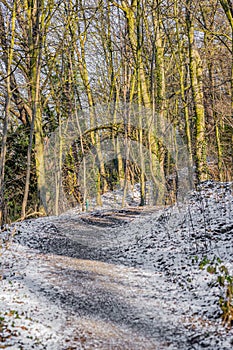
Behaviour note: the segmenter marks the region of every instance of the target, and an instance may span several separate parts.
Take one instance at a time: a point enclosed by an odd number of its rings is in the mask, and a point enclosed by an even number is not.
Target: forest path
[[[166,217],[171,217],[172,228],[178,216],[183,223],[182,215],[174,213],[174,220],[165,208],[130,208],[122,210],[109,210],[86,213],[81,215],[63,215],[24,222],[14,240],[11,251],[6,254],[3,269],[5,274],[0,299],[4,301],[4,308],[19,309],[21,329],[23,322],[34,320],[34,340],[27,343],[31,333],[26,336],[29,326],[24,327],[21,335],[14,338],[13,349],[32,349],[63,350],[90,350],[94,349],[105,350],[152,350],[175,349],[186,350],[206,348],[215,349],[211,344],[217,344],[220,338],[219,322],[211,321],[201,315],[200,311],[208,298],[208,290],[202,285],[195,290],[194,285],[200,280],[200,272],[188,269],[187,263],[190,259],[187,249],[191,249],[182,235],[183,226],[174,227],[174,238],[170,232],[166,233]],[[186,288],[185,283],[193,277],[193,288]],[[221,327],[221,340],[226,336]],[[202,274],[206,280],[206,275],[203,270]],[[176,267],[177,260],[181,265]],[[205,309],[203,315],[209,312]]]
[[[174,301],[171,296],[176,292],[175,286],[164,281],[161,273],[143,270],[136,267],[124,266],[121,260],[110,262],[114,257],[109,255],[108,249],[117,248],[119,231],[124,231],[124,227],[140,216],[144,218],[149,217],[155,209],[148,209],[133,208],[121,210],[110,210],[88,213],[75,217],[60,217],[41,226],[39,235],[29,237],[23,242],[29,247],[29,260],[25,269],[24,283],[39,296],[44,295],[51,306],[59,306],[66,316],[62,328],[65,333],[72,333],[66,339],[66,347],[61,349],[121,349],[134,350],[167,349],[173,343],[174,350],[174,326],[171,322]],[[165,313],[169,321],[165,323]]]

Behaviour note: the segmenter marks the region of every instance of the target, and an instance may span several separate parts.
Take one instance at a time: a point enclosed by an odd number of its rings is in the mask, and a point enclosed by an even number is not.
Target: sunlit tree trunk
[[[190,121],[190,116],[188,103],[186,94],[186,90],[187,80],[186,78],[187,72],[185,60],[186,60],[186,51],[184,48],[184,43],[182,39],[182,29],[180,21],[181,21],[178,1],[175,0],[174,5],[174,11],[176,27],[176,34],[177,48],[176,65],[179,76],[180,90],[180,95],[182,103],[182,108],[184,116],[185,130],[186,144],[187,142],[188,160],[189,182],[191,187],[192,183],[193,171],[192,172],[193,164],[193,158],[192,139]],[[174,52],[174,48],[172,48],[175,55],[176,52]]]
[[[198,50],[195,46],[194,27],[192,19],[191,7],[191,0],[186,0],[186,19],[188,40],[189,52],[189,66],[190,78],[192,94],[194,110],[195,124],[195,157],[196,169],[197,181],[203,181],[207,179],[206,149],[205,130],[205,115],[203,99],[202,72],[202,63],[199,55]]]
[[[138,123],[139,131],[138,140],[139,144],[140,162],[140,206],[144,206],[146,203],[146,195],[145,172],[145,161],[143,151],[143,125],[142,121],[143,115],[142,107],[143,91],[143,84],[141,84],[141,64],[142,62],[141,58],[142,52],[141,54],[142,42],[141,23],[143,18],[142,17],[142,11],[139,0],[137,0],[137,15],[136,19],[137,41],[137,45],[136,49],[137,53],[137,79],[138,111]]]
[[[151,117],[147,117],[148,142],[151,176],[153,183],[153,202],[158,204],[163,202],[164,196],[164,185],[165,181],[164,176],[164,160],[159,151],[158,140],[163,139],[165,135],[166,123],[168,115],[167,108],[166,84],[165,71],[165,65],[164,52],[166,40],[162,22],[163,20],[161,13],[162,5],[159,1],[154,0],[151,2],[146,2],[148,7],[147,9],[149,17],[147,17],[145,12],[143,16],[144,29],[147,39],[147,45],[149,45],[150,50],[144,52],[144,57],[147,53],[148,61],[150,62],[149,69],[150,92],[151,98],[151,104],[150,109],[146,111]]]
[[[138,138],[140,157],[140,186],[141,198],[140,205],[145,205],[145,168],[143,151],[142,136],[142,107],[149,108],[151,107],[151,98],[149,92],[149,85],[147,76],[145,68],[143,64],[142,51],[142,42],[141,27],[143,20],[143,16],[141,4],[140,0],[132,0],[130,5],[125,1],[121,1],[121,5],[114,2],[113,3],[122,10],[125,16],[126,20],[126,25],[130,48],[131,49],[135,64],[134,68],[135,72],[132,76],[132,83],[130,89],[130,100],[133,98],[134,92],[137,91],[137,97],[138,109],[136,118],[138,125]],[[134,88],[135,81],[137,84],[136,90]]]
[[[80,1],[80,11],[83,16],[83,23],[81,24],[79,19],[72,19],[72,26],[70,26],[73,45],[78,59],[79,69],[81,77],[87,97],[88,101],[90,121],[90,127],[91,129],[95,126],[96,122],[96,114],[94,100],[92,91],[89,79],[89,75],[87,67],[85,45],[87,34],[88,23],[86,22],[85,11]],[[99,173],[96,180],[97,190],[97,205],[102,205],[101,192],[106,192],[107,188],[106,176],[105,169],[104,161],[101,149],[101,145],[100,138],[98,132],[92,132],[91,135],[93,145],[96,149],[98,160]],[[75,43],[79,42],[79,46],[80,47]],[[102,189],[100,188],[102,184]],[[81,27],[85,27],[82,29]]]

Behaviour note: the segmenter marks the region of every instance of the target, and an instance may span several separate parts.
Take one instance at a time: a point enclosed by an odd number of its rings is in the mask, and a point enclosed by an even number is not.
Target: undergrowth
[[[219,297],[219,306],[222,312],[221,317],[224,325],[228,328],[233,327],[233,275],[231,275],[228,269],[222,262],[220,258],[215,257],[211,260],[205,256],[199,263],[200,270],[205,268],[207,272],[216,276],[215,283],[214,281],[214,286],[218,286],[220,294]]]

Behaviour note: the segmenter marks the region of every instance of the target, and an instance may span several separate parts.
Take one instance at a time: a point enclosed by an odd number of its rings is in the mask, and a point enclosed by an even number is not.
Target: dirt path
[[[210,339],[206,344],[206,336],[210,324],[202,318],[198,321],[189,319],[191,291],[183,291],[180,286],[172,281],[164,271],[155,267],[146,268],[126,258],[124,254],[120,254],[121,246],[127,249],[122,242],[128,238],[124,235],[136,226],[143,227],[158,210],[142,210],[133,208],[129,210],[96,212],[77,216],[50,218],[25,223],[10,252],[4,263],[4,286],[9,294],[13,292],[16,299],[14,307],[20,307],[21,323],[26,322],[25,315],[32,320],[37,319],[38,342],[32,335],[32,342],[27,343],[27,336],[20,335],[13,337],[13,349],[30,349],[67,350],[76,349],[123,350],[190,349],[211,348]],[[41,330],[41,324],[45,327],[46,337]],[[8,307],[5,301],[4,308]]]

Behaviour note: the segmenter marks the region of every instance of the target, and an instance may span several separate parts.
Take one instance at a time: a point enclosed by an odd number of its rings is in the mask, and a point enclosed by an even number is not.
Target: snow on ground
[[[96,211],[99,210],[120,209],[122,208],[123,188],[117,188],[112,191],[107,192],[101,195],[102,206],[96,204],[96,198],[90,199],[88,201],[88,212]],[[125,207],[132,207],[139,206],[140,202],[140,186],[137,182],[134,186],[130,186],[127,190],[126,196],[124,202]],[[75,207],[68,210],[61,215],[68,215],[79,214],[83,213],[81,204]],[[146,181],[146,192],[149,191],[150,183]]]
[[[26,221],[16,226],[17,230],[12,243],[6,246],[12,229],[2,234],[0,309],[0,348],[64,350],[73,349],[184,349],[233,349],[233,331],[223,326],[220,318],[219,295],[225,296],[225,287],[221,287],[217,282],[217,277],[225,275],[219,266],[226,266],[229,271],[228,275],[233,275],[233,192],[232,183],[215,183],[210,181],[202,184],[198,191],[194,191],[188,195],[186,202],[165,208],[152,208],[116,211],[106,207],[105,210],[77,215],[74,211],[60,216]],[[207,267],[216,265],[216,273],[207,273]]]

